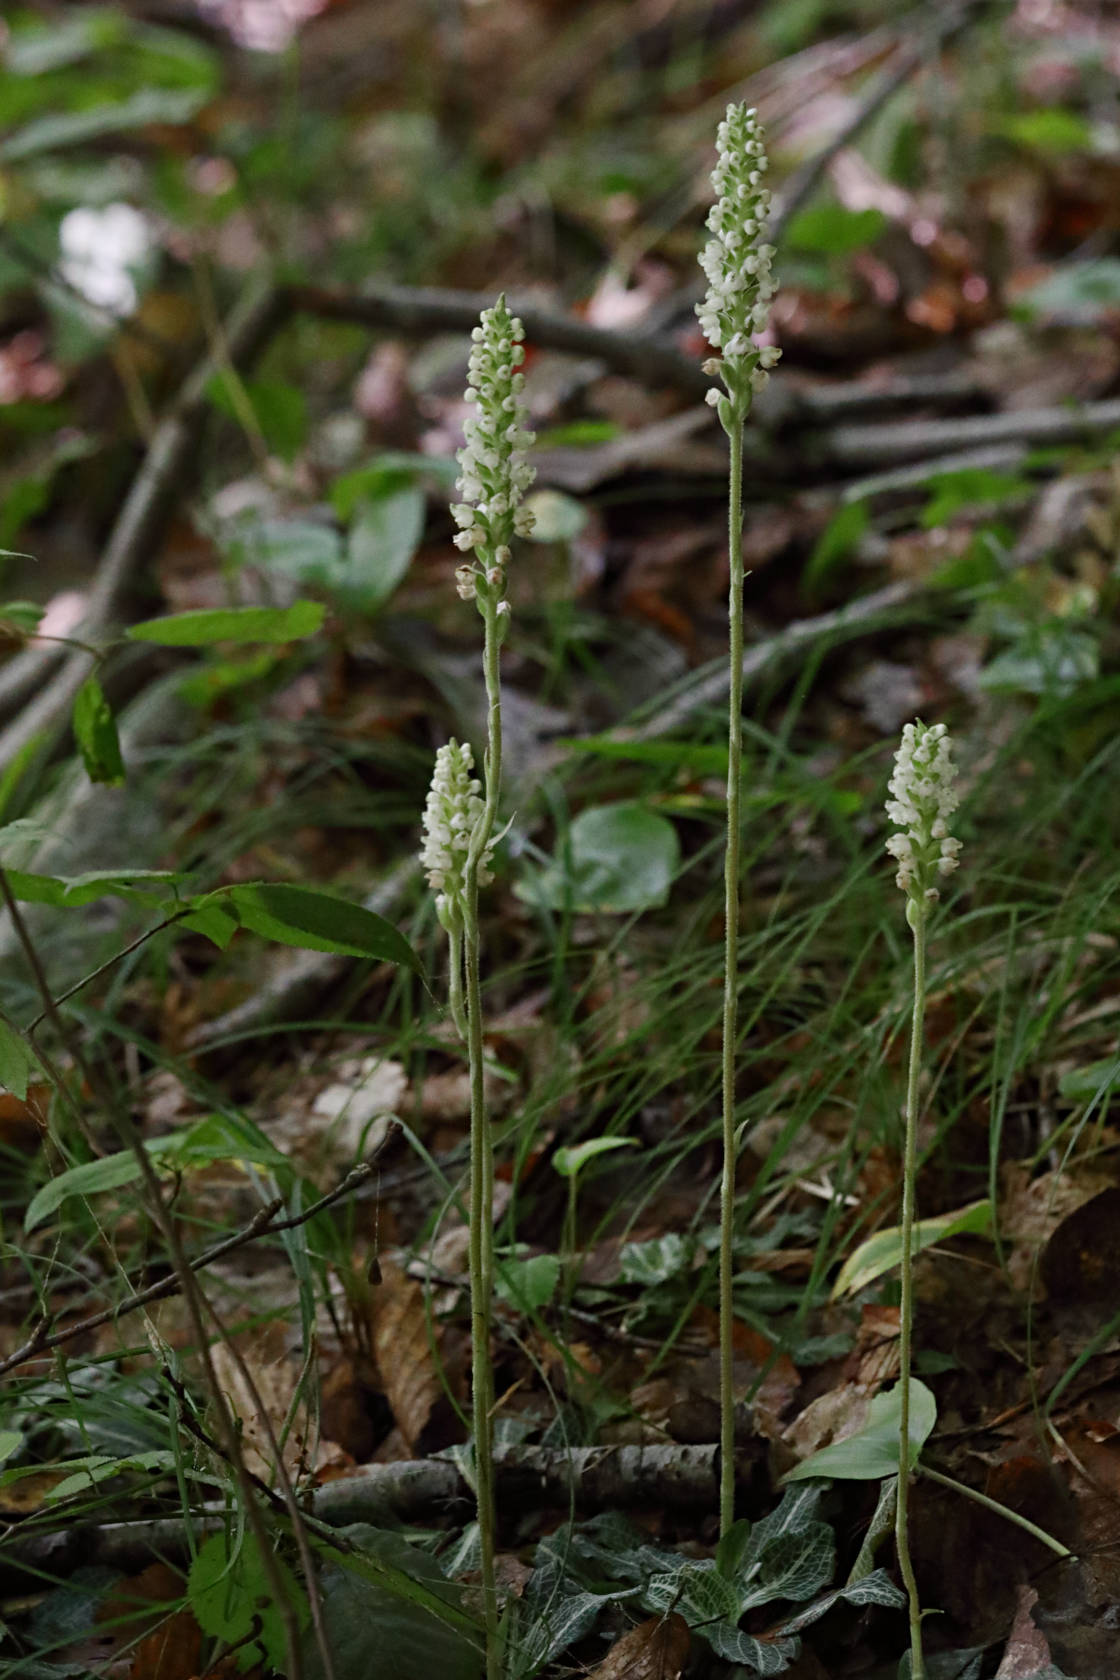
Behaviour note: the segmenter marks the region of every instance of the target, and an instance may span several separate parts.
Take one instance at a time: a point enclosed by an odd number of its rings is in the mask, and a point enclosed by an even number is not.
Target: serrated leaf
[[[72,729],[90,782],[116,786],[123,785],[125,774],[115,719],[100,683],[95,675],[91,675],[77,692],[72,709]]]
[[[553,1157],[553,1166],[560,1175],[567,1178],[576,1177],[586,1163],[602,1154],[622,1148],[637,1147],[636,1138],[604,1137],[589,1138],[576,1145],[563,1147],[557,1150]]]
[[[420,963],[404,935],[383,917],[353,902],[324,891],[282,883],[254,883],[222,890],[222,899],[244,927],[281,944],[397,963],[420,972]]]
[[[39,1071],[38,1059],[27,1040],[6,1022],[0,1019],[0,1085],[21,1101],[25,1101],[31,1076]]]
[[[199,609],[154,619],[131,626],[126,633],[132,639],[171,647],[201,647],[223,642],[246,643],[284,643],[314,635],[321,627],[326,612],[323,604],[302,599],[287,608],[246,607],[221,609]]]
[[[900,1437],[900,1384],[896,1384],[888,1391],[875,1396],[871,1402],[867,1422],[858,1432],[811,1455],[783,1478],[786,1482],[822,1477],[843,1480],[880,1480],[898,1473]],[[936,1422],[936,1403],[930,1390],[917,1379],[910,1379],[909,1462],[913,1467]]]
[[[891,1227],[876,1233],[859,1245],[842,1267],[832,1291],[832,1300],[857,1292],[879,1277],[902,1263],[902,1227]],[[985,1198],[960,1209],[915,1223],[912,1234],[912,1256],[935,1244],[961,1234],[988,1235],[992,1230],[993,1211],[991,1201]]]

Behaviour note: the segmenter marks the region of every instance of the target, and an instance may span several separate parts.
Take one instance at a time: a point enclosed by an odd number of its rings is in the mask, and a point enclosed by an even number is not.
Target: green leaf
[[[632,1138],[608,1137],[603,1136],[585,1140],[579,1144],[558,1149],[553,1156],[553,1167],[562,1176],[568,1178],[577,1176],[587,1162],[602,1154],[622,1148],[637,1147],[637,1140]]]
[[[718,1621],[701,1630],[715,1654],[728,1662],[744,1666],[750,1673],[765,1676],[782,1674],[798,1654],[798,1642],[794,1639],[768,1638],[764,1640],[744,1632],[731,1621]]]
[[[46,610],[42,605],[20,600],[0,604],[0,622],[10,625],[23,634],[32,635],[37,631]],[[13,551],[0,549],[0,557],[31,558],[25,555],[18,555]]]
[[[96,52],[116,44],[126,35],[127,23],[123,14],[107,7],[92,6],[80,14],[52,18],[49,24],[36,23],[14,28],[5,44],[4,69],[8,74],[24,77],[38,77],[80,62]]]
[[[625,802],[585,809],[572,821],[565,853],[532,882],[518,888],[521,897],[559,910],[623,913],[665,905],[679,862],[679,843],[675,828],[667,818],[640,802]]]
[[[783,1478],[786,1482],[821,1477],[843,1480],[879,1480],[898,1474],[900,1435],[900,1383],[871,1400],[867,1422],[858,1432],[811,1455]],[[930,1390],[917,1379],[910,1379],[909,1463],[914,1465],[936,1422],[936,1403]]]
[[[827,1524],[817,1521],[801,1532],[776,1535],[762,1550],[754,1579],[741,1583],[738,1615],[775,1600],[803,1601],[812,1598],[830,1581],[835,1565],[835,1544],[832,1532]]]
[[[735,1622],[738,1618],[739,1596],[734,1586],[718,1573],[712,1560],[682,1560],[673,1571],[651,1575],[646,1582],[642,1596],[643,1606],[655,1613],[679,1612],[692,1627],[720,1620]]]
[[[560,1277],[561,1265],[559,1258],[553,1254],[541,1254],[524,1259],[508,1259],[497,1262],[495,1288],[500,1297],[516,1309],[527,1314],[538,1312],[552,1300]]]
[[[420,973],[420,963],[408,941],[393,925],[374,912],[328,892],[282,883],[256,883],[222,889],[222,899],[237,917],[243,927],[284,945],[399,963]]]
[[[671,1232],[664,1236],[639,1243],[624,1244],[620,1254],[620,1275],[623,1282],[648,1287],[665,1283],[691,1268],[695,1250],[693,1242],[679,1233]]]
[[[366,502],[359,507],[350,532],[347,552],[348,564],[336,587],[336,594],[358,611],[375,612],[386,603],[406,574],[423,534],[426,504],[423,492],[415,488],[403,488],[391,494]]]
[[[189,122],[208,100],[207,90],[147,87],[125,98],[83,109],[48,115],[31,122],[0,144],[0,161],[9,163],[47,152],[154,125],[179,125]]]
[[[239,526],[226,546],[231,558],[239,565],[251,564],[276,570],[304,585],[329,589],[340,572],[342,564],[342,543],[340,535],[333,526],[309,520],[253,520]]]
[[[287,1655],[284,1624],[254,1536],[245,1532],[235,1550],[224,1532],[207,1538],[195,1556],[188,1576],[187,1594],[191,1610],[205,1633],[237,1648],[238,1665],[245,1670],[265,1659],[269,1667],[286,1673]],[[285,1562],[273,1552],[273,1563],[283,1583],[287,1603],[295,1608],[300,1626],[305,1627],[311,1617],[305,1592]]]
[[[998,472],[985,468],[962,468],[957,470],[935,474],[929,481],[931,496],[922,512],[921,523],[925,529],[933,529],[952,520],[960,511],[1028,496],[1033,492],[1029,480],[1019,475]]]
[[[1026,147],[1059,155],[1089,149],[1092,139],[1092,130],[1086,118],[1080,114],[1061,106],[1001,116],[992,124],[993,131]]]
[[[167,895],[154,889],[178,882],[182,877],[174,871],[135,870],[126,872],[109,870],[85,872],[75,877],[57,877],[11,869],[7,873],[9,885],[17,901],[47,904],[59,908],[81,907],[107,896],[117,896],[146,903],[165,901]]]
[[[0,1465],[5,1464],[10,1457],[22,1446],[23,1438],[22,1433],[18,1430],[0,1430]]]
[[[838,1603],[845,1602],[859,1606],[874,1605],[886,1608],[897,1608],[907,1604],[906,1595],[892,1580],[884,1569],[877,1569],[855,1583],[828,1592],[782,1623],[776,1631],[782,1635],[797,1634],[819,1619]]]
[[[222,642],[253,643],[282,643],[311,636],[321,628],[325,613],[323,604],[302,599],[286,609],[257,607],[195,610],[150,620],[130,627],[126,634],[132,639],[173,647],[200,647]]]
[[[516,1674],[523,1677],[535,1675],[571,1645],[589,1633],[599,1616],[616,1595],[602,1595],[580,1590],[549,1601],[539,1607],[533,1606],[517,1624],[516,1653]]]
[[[902,1233],[900,1227],[891,1227],[876,1233],[859,1245],[842,1266],[832,1291],[832,1300],[857,1292],[902,1262]],[[930,1246],[960,1234],[989,1235],[992,1229],[993,1209],[989,1199],[982,1199],[959,1210],[917,1222],[913,1227],[911,1254],[915,1255]]]
[[[783,242],[792,249],[815,254],[845,256],[874,243],[886,225],[886,218],[882,211],[871,209],[852,211],[836,203],[804,210],[792,219],[785,231]]]
[[[63,1467],[74,1471],[51,1488],[45,1495],[47,1501],[53,1502],[94,1491],[101,1483],[131,1471],[150,1472],[154,1470],[165,1471],[173,1470],[176,1462],[175,1456],[169,1449],[157,1449],[121,1457],[94,1455],[76,1462],[68,1461]]]
[[[526,500],[526,506],[535,518],[530,540],[539,544],[570,543],[580,536],[587,524],[588,516],[586,508],[573,497],[552,489],[543,489],[532,494]]]
[[[1120,256],[1107,256],[1085,261],[1068,261],[1060,265],[1046,278],[1019,295],[1015,300],[1015,313],[1030,319],[1045,316],[1073,325],[1095,325],[1106,319],[1120,306]]]
[[[175,1170],[222,1161],[246,1161],[273,1168],[290,1168],[290,1162],[253,1123],[245,1119],[214,1114],[187,1129],[148,1142],[144,1146],[156,1169]],[[140,1167],[133,1151],[123,1151],[72,1167],[54,1177],[34,1195],[25,1215],[24,1229],[30,1231],[53,1213],[71,1195],[91,1196],[122,1187],[140,1178]]]
[[[284,380],[242,380],[241,385],[269,451],[290,463],[303,445],[308,431],[308,414],[306,398],[298,387]],[[219,411],[235,421],[240,421],[242,406],[227,374],[218,372],[207,387],[207,396]]]
[[[1019,643],[990,660],[979,674],[979,684],[983,689],[994,692],[1019,692],[1051,697],[1067,697],[1098,677],[1100,668],[1100,647],[1094,636],[1059,623],[1029,631]]]
[[[100,683],[95,675],[90,675],[75,697],[72,714],[72,727],[90,782],[116,786],[123,785],[125,774],[115,719]]]
[[[1059,1092],[1063,1098],[1076,1102],[1086,1102],[1102,1099],[1107,1101],[1120,1077],[1120,1057],[1111,1057],[1067,1072],[1059,1079]]]
[[[39,1072],[38,1059],[27,1040],[4,1020],[0,1019],[0,1085],[21,1101],[26,1099],[28,1085],[32,1075]]]
[[[870,514],[867,502],[861,498],[840,507],[818,539],[806,565],[804,576],[806,584],[811,587],[819,586],[855,549],[869,526]]]

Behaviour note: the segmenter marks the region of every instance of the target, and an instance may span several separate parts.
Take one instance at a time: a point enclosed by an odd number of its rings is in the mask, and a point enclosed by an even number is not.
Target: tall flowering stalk
[[[768,166],[761,125],[754,109],[730,104],[717,132],[718,160],[710,179],[718,198],[706,222],[712,236],[699,259],[710,285],[706,298],[696,309],[701,328],[710,345],[723,354],[704,363],[704,371],[721,380],[725,391],[712,387],[707,396],[729,437],[729,653],[730,661],[726,855],[725,860],[725,976],[723,1017],[721,1234],[719,1271],[721,1448],[720,1529],[726,1534],[734,1518],[733,1265],[732,1241],[736,1159],[734,1111],[735,1053],[737,1030],[743,655],[742,473],[744,428],[754,394],[763,387],[780,354],[777,348],[756,346],[753,336],[765,329],[775,288],[769,269],[774,252],[764,238],[771,193],[761,184]]]
[[[925,1680],[920,1601],[909,1548],[910,1396],[913,1313],[912,1254],[916,1194],[918,1090],[925,1007],[925,947],[927,920],[940,895],[936,881],[957,868],[961,842],[949,834],[948,823],[959,803],[949,737],[944,724],[928,727],[919,721],[905,726],[890,782],[886,813],[899,830],[887,840],[887,850],[898,862],[896,881],[907,897],[906,915],[914,941],[914,994],[906,1104],[901,1233],[900,1380],[899,1476],[896,1511],[896,1539],[900,1569],[908,1596],[912,1680]]]
[[[490,1307],[493,1290],[493,1151],[486,1111],[478,901],[480,887],[487,884],[501,787],[502,749],[500,649],[508,627],[507,571],[513,538],[530,534],[533,518],[520,502],[535,475],[524,455],[534,436],[527,429],[521,400],[524,327],[510,314],[503,294],[492,309],[484,310],[473,332],[466,399],[476,409],[465,425],[457,488],[462,499],[450,508],[458,530],[454,544],[467,558],[455,571],[459,597],[474,601],[483,620],[487,726],[482,785],[474,778],[471,748],[451,741],[439,753],[426,809],[422,858],[450,944],[450,1009],[468,1048],[471,1094],[469,1232],[472,1338],[472,1401],[477,1503],[486,1627],[488,1680],[498,1680],[500,1666],[495,1558],[495,1509],[492,1444],[493,1374],[490,1358]]]

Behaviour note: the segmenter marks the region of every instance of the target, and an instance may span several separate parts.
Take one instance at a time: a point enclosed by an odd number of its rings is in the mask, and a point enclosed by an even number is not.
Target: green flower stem
[[[499,660],[500,641],[496,605],[484,602],[484,670],[488,702],[487,743],[484,771],[485,807],[473,834],[466,865],[465,964],[467,1037],[470,1069],[471,1108],[470,1137],[471,1142],[469,1247],[472,1341],[472,1415],[475,1453],[476,1491],[487,1650],[487,1680],[500,1680],[497,1588],[495,1566],[495,1504],[492,1441],[494,1389],[490,1349],[491,1308],[493,1285],[493,1150],[486,1107],[483,1024],[480,968],[479,869],[495,823],[500,789],[502,747]]]
[[[469,1028],[464,1006],[464,977],[462,928],[455,924],[448,932],[449,952],[449,1007],[454,1025],[464,1043],[469,1044]]]
[[[1046,1546],[1060,1558],[1069,1559],[1075,1555],[1060,1541],[1021,1515],[1001,1503],[955,1479],[919,1463],[916,1467],[917,1473],[936,1483],[967,1497],[987,1509],[1016,1525]]]
[[[730,446],[729,504],[729,696],[727,822],[725,862],[725,960],[722,1059],[722,1116],[723,1162],[721,1193],[719,1288],[720,1342],[720,1534],[726,1534],[734,1521],[735,1477],[735,1407],[733,1381],[733,1223],[736,1174],[735,1100],[738,971],[743,658],[742,475],[744,419],[738,412],[728,430]]]
[[[913,1233],[915,1218],[919,1084],[925,1008],[925,911],[911,899],[906,910],[914,938],[914,996],[906,1106],[901,1233],[900,1400],[899,1480],[897,1495],[895,1531],[899,1565],[908,1598],[911,1653],[911,1680],[926,1680],[922,1647],[920,1601],[909,1548],[910,1416],[913,1310]]]

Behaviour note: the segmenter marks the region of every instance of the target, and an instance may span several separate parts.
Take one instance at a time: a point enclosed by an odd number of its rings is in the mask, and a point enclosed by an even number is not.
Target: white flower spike
[[[524,357],[522,322],[510,314],[503,294],[492,309],[484,310],[472,335],[466,398],[478,410],[464,426],[465,444],[458,457],[461,473],[456,486],[463,499],[449,509],[459,530],[454,540],[457,549],[473,558],[456,570],[457,588],[462,599],[476,599],[481,608],[504,597],[505,573],[513,537],[530,535],[534,516],[521,505],[524,493],[535,478],[535,470],[526,462],[525,453],[535,437],[526,427],[526,411],[520,399],[525,377],[517,370]]]
[[[781,354],[777,347],[757,347],[753,337],[765,329],[776,285],[770,274],[774,248],[764,240],[771,195],[761,183],[768,167],[762,128],[754,108],[731,104],[717,132],[718,162],[710,178],[718,198],[706,222],[712,235],[699,260],[710,285],[706,298],[696,309],[702,331],[714,349],[722,350],[722,361],[713,358],[704,364],[705,371],[723,378],[731,404],[740,419],[746,415],[752,393],[762,388]],[[714,388],[707,400],[722,412],[725,400]]]
[[[483,812],[479,781],[471,774],[474,764],[471,746],[451,740],[439,749],[423,817],[424,837],[420,856],[429,884],[437,893],[436,906],[440,922],[448,932],[461,927],[466,899],[466,865],[472,834]],[[478,872],[479,885],[487,885],[492,877],[487,867],[493,847],[486,847]]]
[[[930,727],[918,721],[905,726],[888,789],[893,797],[886,802],[887,816],[902,830],[889,838],[885,848],[898,862],[897,885],[907,893],[910,904],[919,911],[939,898],[935,877],[948,875],[957,868],[961,842],[949,834],[948,823],[960,801],[955,785],[957,770],[951,759],[952,742],[943,723]]]

